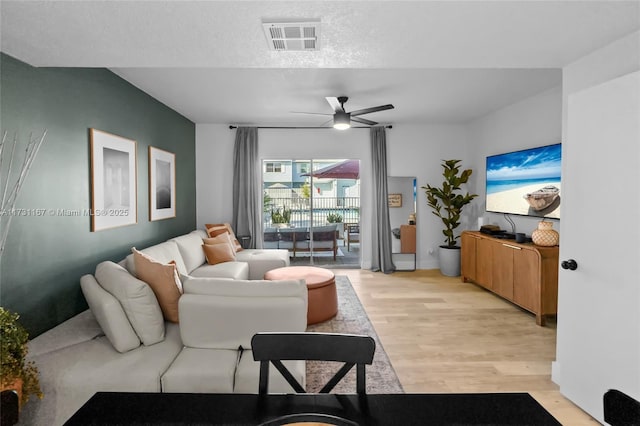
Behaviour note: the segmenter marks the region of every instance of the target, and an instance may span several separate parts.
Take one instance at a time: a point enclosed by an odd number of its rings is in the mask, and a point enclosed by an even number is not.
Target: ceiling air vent
[[[319,50],[320,20],[312,20],[310,21],[280,22],[263,22],[263,29],[268,42],[269,48],[276,51],[310,51]]]

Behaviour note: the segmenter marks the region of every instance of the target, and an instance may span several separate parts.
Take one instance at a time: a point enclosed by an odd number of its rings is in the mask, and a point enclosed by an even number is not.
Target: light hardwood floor
[[[459,278],[444,277],[436,270],[421,270],[414,272],[399,272],[387,275],[358,269],[333,269],[335,274],[348,276],[378,334],[406,392],[425,393],[501,392],[528,392],[564,425],[578,426],[599,424],[558,392],[558,386],[551,381],[551,364],[555,357],[556,348],[555,344],[556,328],[554,320],[549,320],[546,327],[537,326],[533,315],[473,284],[461,282]]]

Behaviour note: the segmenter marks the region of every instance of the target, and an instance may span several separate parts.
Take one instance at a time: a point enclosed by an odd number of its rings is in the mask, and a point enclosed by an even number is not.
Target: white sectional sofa
[[[259,363],[253,361],[250,344],[251,338],[255,333],[265,331],[304,331],[306,327],[307,305],[307,289],[304,280],[280,281],[262,281],[262,277],[267,270],[290,264],[286,250],[245,250],[238,252],[237,261],[211,265],[206,264],[201,244],[206,232],[198,230],[142,250],[147,255],[163,263],[174,261],[181,276],[183,292],[179,300],[179,323],[166,322],[150,287],[136,278],[133,258],[128,256],[119,263],[103,262],[97,266],[95,274],[81,277],[81,287],[90,308],[29,342],[31,358],[39,368],[44,396],[43,400],[31,399],[22,410],[20,425],[61,425],[97,391],[186,392],[225,392],[258,393]],[[274,368],[269,390],[276,392],[293,392],[289,386]],[[305,380],[305,362],[293,362],[289,366],[302,384]]]

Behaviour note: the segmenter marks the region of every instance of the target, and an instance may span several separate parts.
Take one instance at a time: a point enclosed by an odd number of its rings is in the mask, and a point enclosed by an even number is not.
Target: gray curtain
[[[234,152],[233,201],[233,211],[232,226],[237,236],[251,236],[248,248],[256,248],[257,240],[261,238],[261,210],[259,205],[261,200],[259,171],[260,167],[258,156],[258,129],[254,127],[238,127],[236,133]]]
[[[391,231],[388,206],[387,171],[386,134],[383,126],[371,127],[370,135],[371,139],[373,184],[373,207],[374,211],[372,229],[372,270],[387,273],[391,273],[395,271],[395,266],[392,260],[392,250]]]

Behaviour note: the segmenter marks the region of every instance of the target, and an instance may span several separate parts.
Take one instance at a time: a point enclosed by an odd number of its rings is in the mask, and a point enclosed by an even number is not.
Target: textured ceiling
[[[387,122],[461,121],[480,116],[529,95],[560,84],[560,68],[587,53],[640,29],[640,2],[631,1],[329,1],[1,1],[1,51],[36,66],[106,67],[196,122],[253,123],[317,123],[318,117],[290,114],[294,111],[326,112],[325,96],[350,95],[348,110],[393,102],[397,109],[366,117]],[[262,20],[314,18],[322,20],[321,50],[314,52],[276,52],[269,50],[261,27]]]
[[[295,112],[332,113],[331,109],[324,97],[347,95],[349,99],[344,108],[349,111],[390,103],[394,105],[395,109],[366,115],[362,117],[383,123],[441,123],[464,122],[560,84],[562,71],[555,69],[519,70],[457,69],[239,69],[113,69],[116,73],[156,98],[180,111],[195,122],[204,123],[283,125],[323,125],[331,116],[299,114]]]

